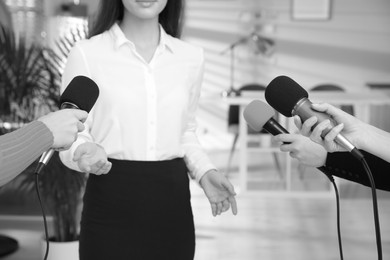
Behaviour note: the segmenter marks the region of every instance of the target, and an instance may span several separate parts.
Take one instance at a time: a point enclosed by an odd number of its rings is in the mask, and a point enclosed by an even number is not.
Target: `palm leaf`
[[[9,120],[27,122],[42,114],[38,112],[45,109],[51,111],[58,109],[60,95],[61,75],[65,64],[66,58],[75,42],[87,34],[76,30],[70,38],[62,38],[57,41],[57,52],[52,49],[34,45],[28,46],[22,38],[17,42],[13,33],[0,26],[0,116]],[[72,241],[77,239],[79,222],[76,216],[87,177],[86,174],[71,170],[64,166],[60,160],[56,152],[39,178],[39,186],[46,209],[53,217],[53,236],[55,241]],[[35,177],[34,170],[37,162],[35,162],[14,181],[17,191],[29,194],[35,190]]]

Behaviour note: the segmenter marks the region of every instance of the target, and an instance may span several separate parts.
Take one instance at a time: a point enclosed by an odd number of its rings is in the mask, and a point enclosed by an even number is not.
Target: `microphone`
[[[244,118],[250,127],[254,130],[259,132],[264,129],[271,134],[276,135],[284,133],[288,134],[288,131],[276,121],[273,117],[275,113],[273,109],[267,104],[259,100],[255,100],[245,107],[243,114]]]
[[[89,113],[92,108],[96,102],[99,95],[99,89],[96,83],[91,79],[87,77],[83,76],[75,76],[72,80],[67,87],[63,93],[60,98],[60,109],[78,109],[83,110]],[[49,161],[54,153],[54,149],[50,149],[43,153],[40,159],[35,172],[37,174],[39,174]]]
[[[317,117],[317,122],[313,127],[313,128],[325,120],[330,120],[332,126],[324,130],[321,135],[323,137],[335,126],[335,122],[328,114],[314,110],[311,106],[312,102],[308,98],[308,92],[296,82],[287,76],[278,76],[270,82],[265,91],[265,100],[276,110],[287,117],[291,117],[297,115],[304,121],[313,116]],[[342,135],[338,134],[335,139],[336,142],[347,150],[352,153],[353,156],[360,160],[363,158],[362,153]]]

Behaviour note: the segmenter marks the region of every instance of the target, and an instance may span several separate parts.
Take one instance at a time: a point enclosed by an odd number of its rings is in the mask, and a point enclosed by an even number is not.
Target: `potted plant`
[[[51,215],[53,220],[52,225],[52,232],[49,232],[49,243],[50,241],[49,259],[57,260],[62,259],[67,260],[78,259],[78,242],[81,200],[86,181],[86,174],[71,170],[62,164],[57,153],[55,153],[46,167],[39,176],[39,188],[43,204],[47,213]],[[30,191],[35,189],[34,174],[36,164],[24,172],[22,181],[20,183],[21,190]],[[59,244],[66,245],[66,249],[61,249]],[[43,250],[46,250],[46,243],[43,243]],[[60,249],[60,252],[55,252]]]
[[[27,123],[48,112],[57,110],[59,105],[61,73],[64,59],[52,50],[39,46],[27,46],[23,39],[16,39],[13,33],[1,27],[0,32],[0,110],[1,120],[10,122]],[[87,178],[86,174],[71,170],[62,164],[56,152],[46,167],[39,176],[38,186],[42,199],[43,206],[47,214],[52,216],[52,225],[49,229],[49,240],[57,243],[62,242],[78,241],[81,198]],[[26,192],[34,192],[36,187],[34,171],[37,163],[33,163],[12,183],[18,186],[16,190]],[[55,245],[50,245],[49,259],[65,259],[70,260],[70,258],[51,258]],[[76,255],[78,260],[78,245],[74,245]],[[67,54],[66,49],[62,48],[62,55]]]

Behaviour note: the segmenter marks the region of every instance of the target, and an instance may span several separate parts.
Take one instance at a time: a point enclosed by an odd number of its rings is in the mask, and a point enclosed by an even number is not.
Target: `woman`
[[[69,151],[61,153],[61,158],[67,166],[80,171],[91,173],[86,188],[81,225],[80,244],[80,259],[175,259],[180,260],[193,259],[195,247],[194,224],[190,201],[189,181],[187,172],[199,182],[210,202],[213,215],[218,215],[232,207],[233,214],[237,212],[234,189],[228,180],[217,171],[201,148],[197,139],[195,113],[200,93],[204,61],[202,49],[179,40],[182,2],[178,0],[102,0],[97,21],[92,30],[90,39],[78,43],[70,53],[63,77],[63,87],[76,75],[84,75],[93,79],[100,87],[100,95],[85,124],[86,130],[79,137]]]

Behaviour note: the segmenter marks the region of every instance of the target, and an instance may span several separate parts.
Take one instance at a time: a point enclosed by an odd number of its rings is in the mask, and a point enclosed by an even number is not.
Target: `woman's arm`
[[[204,62],[203,51],[199,48],[200,52],[199,57],[200,57],[198,70],[195,82],[193,84],[190,89],[190,93],[188,109],[187,124],[181,140],[181,143],[184,150],[184,157],[191,176],[193,178],[198,182],[199,182],[203,175],[207,172],[211,170],[216,170],[216,168],[211,162],[206,154],[203,150],[200,144],[196,134],[197,125],[196,120],[196,111],[197,111],[203,77],[204,66]]]
[[[61,93],[63,93],[66,88],[73,78],[77,76],[82,75],[91,78],[91,73],[87,61],[85,54],[82,49],[77,42],[68,55],[66,65],[62,76],[62,80]],[[90,132],[90,127],[92,124],[93,113],[94,109],[92,108],[87,119],[84,124],[86,129],[80,133],[79,133],[77,138],[70,148],[69,150],[59,152],[59,156],[62,162],[69,168],[77,171],[81,171],[79,167],[77,162],[73,160],[75,151],[80,145],[88,142],[93,144],[93,139],[89,132]]]

